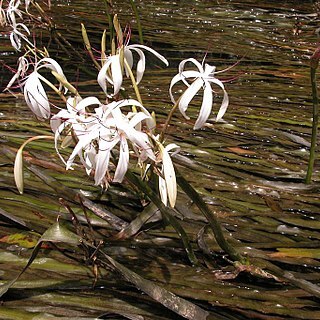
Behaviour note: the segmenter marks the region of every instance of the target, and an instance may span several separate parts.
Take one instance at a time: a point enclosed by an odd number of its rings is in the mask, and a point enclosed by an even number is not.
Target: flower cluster
[[[10,34],[10,40],[13,47],[18,51],[20,51],[23,40],[32,46],[32,43],[28,39],[30,32],[27,26],[23,22],[18,22],[19,20],[23,21],[23,14],[27,14],[28,10],[31,0],[25,0],[24,2],[25,6],[24,10],[20,10],[21,4],[21,0],[10,0],[6,8],[3,8],[3,3],[1,0],[0,7],[0,26],[7,26],[11,29]]]
[[[84,167],[88,175],[92,175],[96,185],[108,186],[110,182],[122,182],[130,165],[130,158],[136,160],[138,166],[143,170],[142,176],[146,176],[151,169],[157,174],[160,196],[164,204],[174,207],[176,200],[177,190],[174,166],[172,162],[171,155],[179,151],[179,147],[174,144],[163,145],[163,134],[156,135],[156,124],[154,118],[143,105],[139,93],[136,99],[120,99],[118,94],[122,84],[124,75],[131,77],[132,85],[136,88],[142,79],[145,69],[145,56],[142,48],[153,54],[168,66],[167,60],[157,52],[145,45],[130,45],[121,41],[117,50],[105,59],[96,79],[106,96],[106,102],[101,102],[98,98],[93,96],[82,98],[78,92],[67,80],[60,65],[53,58],[45,57],[35,63],[33,72],[26,77],[23,83],[25,101],[36,117],[41,120],[50,119],[51,128],[54,133],[55,147],[57,153],[65,164],[67,169],[72,169],[78,162]],[[204,66],[194,59],[186,59],[180,63],[178,73],[171,81],[169,92],[172,102],[179,107],[180,112],[186,117],[186,111],[190,102],[202,87],[204,94],[199,116],[193,128],[198,129],[205,124],[211,112],[213,101],[213,96],[211,84],[216,84],[223,90],[224,96],[217,118],[218,121],[225,113],[229,101],[223,83],[215,77],[215,67],[207,64]],[[65,103],[65,108],[60,108],[57,113],[53,112],[43,82],[62,97]],[[180,80],[188,87],[178,100],[174,100],[173,87]],[[44,69],[49,70],[58,82],[59,86],[54,85],[39,72]],[[19,74],[25,74],[28,67],[27,58],[21,58],[20,63]],[[63,157],[60,151],[61,146],[74,146],[68,158]],[[133,52],[139,56],[136,72],[136,81],[132,72],[134,56]],[[183,69],[188,62],[196,66],[196,71]],[[108,94],[107,83],[113,86],[113,94]],[[10,85],[16,79],[17,75],[10,81]]]

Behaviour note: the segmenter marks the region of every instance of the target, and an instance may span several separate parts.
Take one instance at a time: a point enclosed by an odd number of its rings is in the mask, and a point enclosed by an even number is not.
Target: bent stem
[[[20,194],[23,194],[24,187],[23,170],[23,150],[26,145],[30,142],[40,139],[49,139],[54,140],[54,136],[41,135],[39,136],[32,137],[27,140],[21,145],[16,154],[14,166],[14,177],[15,183]]]
[[[317,134],[319,114],[318,107],[319,109],[319,101],[317,89],[316,77],[316,73],[319,63],[319,55],[320,49],[318,48],[311,58],[310,71],[311,82],[312,90],[313,112],[312,134],[311,139],[311,145],[310,149],[308,166],[307,173],[305,181],[307,184],[311,183],[312,173],[313,173],[313,169],[315,158],[315,151],[317,143]]]
[[[179,172],[175,167],[176,176],[178,184],[182,189],[197,206],[207,219],[211,228],[212,228],[215,238],[218,244],[230,257],[234,261],[239,261],[244,264],[246,263],[246,259],[227,241],[223,233],[222,227],[217,219],[195,189],[190,185],[187,181]]]

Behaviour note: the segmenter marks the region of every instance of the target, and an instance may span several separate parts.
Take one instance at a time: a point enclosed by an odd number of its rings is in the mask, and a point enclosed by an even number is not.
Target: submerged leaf
[[[194,320],[194,319],[201,320],[206,320],[210,313],[196,305],[184,299],[179,297],[171,292],[157,285],[153,282],[149,280],[145,279],[136,273],[116,261],[112,258],[101,251],[109,262],[125,279],[133,284],[138,288],[147,294],[155,300],[174,312],[187,319]]]
[[[28,268],[32,263],[38,254],[39,251],[43,242],[46,241],[57,243],[63,242],[74,246],[80,244],[81,238],[72,232],[62,225],[58,221],[49,228],[42,236],[37,243],[35,247],[32,252],[31,256],[27,264],[17,276],[12,280],[1,286],[0,287],[0,297],[5,294],[20,277]]]

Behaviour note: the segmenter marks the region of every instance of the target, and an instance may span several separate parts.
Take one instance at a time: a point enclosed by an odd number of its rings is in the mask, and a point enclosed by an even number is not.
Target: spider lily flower
[[[142,122],[146,122],[152,123],[153,119],[146,109],[137,101],[132,99],[128,99],[101,106],[95,109],[95,113],[91,115],[90,125],[80,134],[79,129],[77,135],[78,141],[67,162],[67,169],[71,169],[76,156],[78,155],[82,164],[86,167],[88,174],[94,169],[94,177],[96,186],[106,183],[110,179],[109,168],[111,152],[119,143],[119,158],[116,167],[113,179],[114,182],[122,182],[129,165],[129,140],[140,161],[144,161],[149,158],[154,161],[155,157],[148,135],[140,130]],[[123,113],[121,108],[127,106],[134,106],[141,108],[142,111],[136,112]],[[71,128],[75,128],[74,123]]]
[[[94,105],[101,105],[101,102],[95,97],[89,97],[82,99],[78,96],[76,97],[72,97],[67,100],[67,109],[61,109],[56,115],[52,116],[50,120],[50,124],[51,128],[55,135],[55,148],[57,153],[66,166],[67,164],[66,162],[60,153],[58,146],[58,142],[63,131],[68,130],[69,134],[71,128],[75,136],[79,139],[90,130],[90,127],[96,124],[97,119],[86,112],[86,107]],[[89,175],[90,169],[86,164],[85,167]]]
[[[98,75],[98,79],[97,80],[100,86],[107,95],[107,82],[111,84],[114,90],[113,95],[117,95],[120,90],[123,80],[123,74],[124,72],[128,78],[130,73],[133,66],[133,55],[132,51],[136,52],[139,56],[139,61],[137,62],[136,79],[136,83],[139,84],[142,79],[145,69],[145,55],[142,49],[148,51],[154,55],[164,63],[168,67],[168,61],[160,54],[156,51],[146,46],[137,44],[131,45],[125,45],[118,48],[117,54],[109,56],[106,60]],[[125,60],[127,64],[123,62]]]
[[[174,168],[169,152],[175,149],[174,154],[180,151],[180,147],[175,144],[170,144],[164,147],[161,143],[157,142],[160,154],[162,165],[161,173],[163,177],[159,176],[159,186],[160,196],[163,203],[167,206],[168,199],[169,199],[169,203],[172,208],[175,206],[177,195],[177,190],[176,177]]]
[[[61,77],[65,78],[63,71],[59,64],[54,60],[50,58],[43,58],[35,65],[35,69],[27,78],[24,84],[24,95],[26,103],[39,120],[47,119],[51,116],[50,109],[50,104],[46,93],[41,82],[42,81],[49,85],[52,88],[56,90],[52,83],[51,83],[38,72],[40,69],[45,68],[49,69],[58,73]],[[60,84],[59,90],[63,89],[61,84]]]
[[[21,18],[22,18],[22,13],[20,9],[19,8],[20,4],[20,0],[10,0],[10,1],[6,10],[7,19],[9,24],[13,26],[17,25],[16,20],[16,15]]]
[[[27,35],[30,35],[30,32],[27,26],[22,23],[18,23],[12,26],[13,28],[10,34],[10,38],[11,44],[14,48],[15,50],[20,51],[22,44],[22,40],[23,40],[33,47],[33,44],[28,40]],[[25,32],[26,34],[22,33]]]
[[[211,66],[207,64],[204,66],[194,59],[190,58],[182,61],[179,65],[179,72],[171,81],[169,91],[171,100],[174,104],[178,103],[179,110],[186,119],[190,118],[185,114],[189,104],[201,88],[203,88],[203,98],[201,108],[197,119],[194,126],[194,130],[201,128],[208,119],[212,109],[213,99],[213,94],[211,84],[215,84],[223,90],[224,95],[223,100],[218,113],[216,117],[216,121],[219,121],[225,113],[229,103],[228,95],[222,82],[215,77],[216,72],[215,70],[215,66]],[[172,91],[173,86],[181,80],[187,87],[185,91],[181,96],[178,102],[174,99]],[[185,65],[188,61],[194,64],[197,69],[196,71],[192,70],[184,70]],[[187,80],[191,80],[191,84],[187,81]]]

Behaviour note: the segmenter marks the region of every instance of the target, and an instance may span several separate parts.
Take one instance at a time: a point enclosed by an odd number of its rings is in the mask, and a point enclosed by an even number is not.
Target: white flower
[[[199,62],[192,58],[181,61],[179,65],[179,72],[171,81],[169,92],[173,103],[178,103],[179,109],[182,114],[185,118],[190,119],[186,114],[187,107],[191,101],[201,88],[204,90],[202,104],[199,115],[194,126],[194,129],[198,129],[202,127],[208,119],[212,109],[213,99],[211,84],[217,84],[223,91],[224,95],[222,103],[216,118],[217,121],[221,119],[226,111],[229,103],[228,95],[222,82],[215,77],[215,66],[211,66],[206,63],[204,68]],[[188,87],[184,93],[183,93],[178,102],[174,99],[172,91],[173,86],[181,80]],[[184,70],[185,65],[187,62],[191,62],[197,67],[198,71],[188,70]],[[186,79],[192,79],[191,85]]]
[[[10,40],[13,47],[18,51],[20,51],[22,43],[22,40],[26,41],[29,45],[33,46],[33,44],[28,40],[27,35],[30,35],[30,32],[28,28],[25,24],[21,23],[18,23],[12,26],[12,30],[10,34]],[[26,34],[22,33],[25,32]]]
[[[129,140],[140,161],[144,161],[148,159],[155,160],[155,156],[148,135],[140,130],[143,120],[148,126],[153,125],[153,119],[149,113],[138,101],[131,99],[127,99],[101,106],[95,109],[95,113],[90,116],[90,125],[86,130],[82,130],[81,134],[77,133],[78,142],[75,147],[67,162],[67,169],[71,168],[76,156],[78,155],[82,164],[86,167],[88,174],[94,169],[94,177],[96,186],[107,182],[106,177],[109,178],[109,168],[111,152],[114,147],[119,144],[119,155],[113,179],[114,182],[122,182],[129,165],[129,147],[128,142]],[[138,112],[129,112],[125,115],[122,111],[121,108],[126,106],[136,106],[142,110]],[[74,123],[72,123],[72,128],[75,128]],[[88,118],[86,123],[88,124]]]
[[[13,47],[18,51],[20,51],[22,42],[22,40],[26,41],[29,45],[33,46],[33,45],[28,39],[28,35],[30,35],[30,32],[27,26],[23,23],[17,23],[17,17],[21,19],[22,19],[22,12],[19,8],[20,4],[20,0],[11,0],[9,3],[7,10],[6,8],[7,23],[12,29],[10,33],[10,40]]]
[[[86,113],[86,107],[94,105],[101,105],[100,101],[95,97],[88,97],[82,100],[79,96],[72,98],[67,99],[67,109],[62,109],[55,115],[51,117],[50,121],[50,125],[52,130],[55,134],[55,148],[57,153],[63,162],[67,165],[67,164],[62,156],[59,151],[58,144],[61,135],[63,131],[67,131],[69,135],[66,137],[70,137],[70,129],[72,129],[74,136],[80,140],[82,136],[88,133],[91,127],[97,124],[97,118],[91,115]],[[85,160],[84,164],[88,174],[89,174],[92,168],[90,166]]]
[[[158,146],[162,163],[162,167],[161,172],[163,177],[159,176],[159,189],[162,202],[163,202],[166,206],[169,198],[169,203],[171,207],[175,206],[177,195],[177,190],[176,177],[174,167],[170,156],[169,151],[175,149],[174,153],[180,152],[180,147],[175,144],[170,144],[165,147],[160,143],[158,142]]]
[[[42,81],[52,86],[54,85],[37,72],[42,68],[46,68],[56,72],[64,78],[65,78],[63,71],[59,64],[54,60],[50,58],[43,58],[35,65],[35,69],[27,78],[24,84],[24,95],[26,103],[39,120],[47,119],[51,116],[50,109],[50,104],[46,93],[41,82]],[[59,89],[63,89],[61,83]]]
[[[133,56],[132,51],[135,51],[139,56],[139,60],[137,64],[136,77],[136,81],[138,85],[141,80],[145,70],[145,55],[141,49],[145,49],[154,55],[164,63],[168,66],[168,61],[160,54],[154,50],[148,47],[143,45],[136,44],[134,45],[125,45],[119,48],[117,54],[109,56],[106,60],[98,75],[97,81],[103,90],[107,95],[107,82],[114,86],[114,90],[113,95],[116,95],[120,90],[123,80],[123,68],[127,77],[129,76],[129,72],[128,67],[132,69],[133,63]],[[129,67],[125,63],[122,67],[123,62],[121,57],[127,61]],[[120,54],[121,50],[123,50],[123,54]]]

